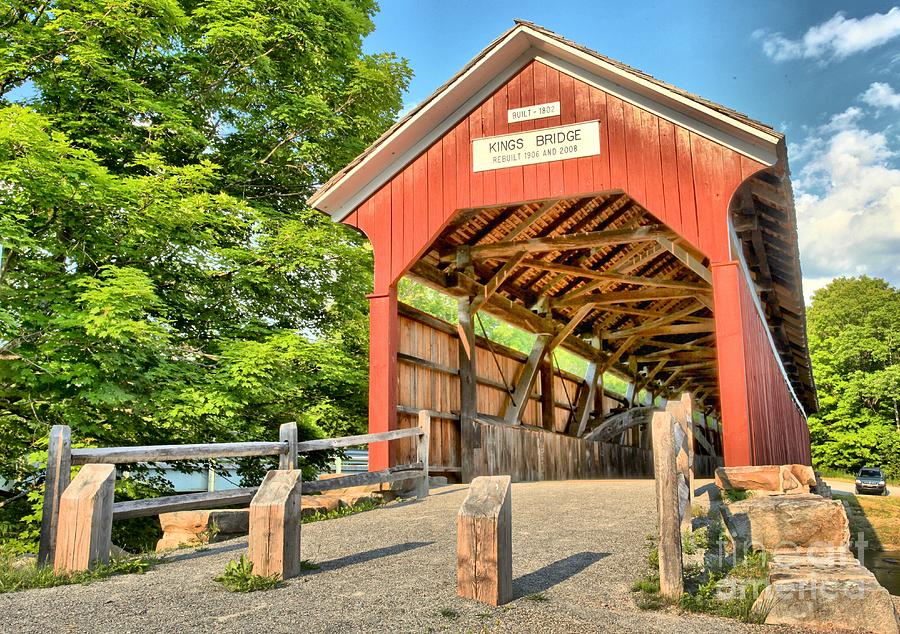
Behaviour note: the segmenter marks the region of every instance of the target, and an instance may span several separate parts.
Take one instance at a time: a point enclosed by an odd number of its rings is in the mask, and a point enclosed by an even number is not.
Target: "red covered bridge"
[[[428,408],[439,422],[432,436],[432,470],[468,479],[478,474],[509,473],[520,479],[649,475],[648,411],[660,400],[690,392],[695,404],[695,438],[708,466],[810,462],[806,414],[817,408],[806,337],[794,208],[784,138],[770,127],[600,55],[533,24],[518,22],[321,188],[309,201],[312,206],[364,232],[374,248],[375,270],[371,305],[369,425],[371,433],[411,425],[417,411]],[[397,303],[397,284],[404,275],[457,298],[459,320],[452,326]],[[485,312],[535,335],[528,356],[477,337],[478,312]],[[587,360],[585,377],[564,373],[551,361],[556,348],[566,349]],[[401,458],[384,447],[370,448],[370,469],[380,469]],[[603,389],[603,375],[610,373],[628,381],[624,397]]]

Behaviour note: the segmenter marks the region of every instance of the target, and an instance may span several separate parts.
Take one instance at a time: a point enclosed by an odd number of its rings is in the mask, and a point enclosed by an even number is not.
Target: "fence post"
[[[71,462],[71,432],[68,425],[54,425],[51,429],[49,439],[42,518],[38,557],[39,566],[53,565],[56,548],[56,538],[61,496],[70,482]]]
[[[418,415],[418,423],[422,434],[417,437],[417,462],[423,463],[423,474],[417,490],[417,498],[427,497],[429,492],[429,455],[430,445],[431,415],[429,410],[421,410]]]
[[[483,476],[473,479],[467,497],[457,514],[457,588],[459,596],[477,600],[496,607],[512,600],[511,477],[507,476]]]
[[[289,451],[285,454],[281,454],[279,458],[279,470],[292,470],[297,468],[298,456],[298,432],[296,423],[292,422],[280,425],[280,441],[288,443]]]
[[[300,553],[301,525],[300,521],[302,472],[296,469],[269,471],[250,505],[249,518],[249,558],[253,565],[253,573],[266,576],[277,574],[283,579],[295,577],[300,573]]]
[[[58,573],[85,571],[91,568],[97,563],[108,563],[110,554],[115,479],[116,475],[115,466],[111,464],[89,464],[82,467],[78,474],[65,491],[60,500],[59,524],[53,570]]]
[[[683,589],[683,569],[679,506],[679,499],[674,427],[678,424],[669,412],[657,412],[653,414],[652,425],[653,454],[659,528],[659,537],[658,552],[661,595],[675,601],[681,596]]]

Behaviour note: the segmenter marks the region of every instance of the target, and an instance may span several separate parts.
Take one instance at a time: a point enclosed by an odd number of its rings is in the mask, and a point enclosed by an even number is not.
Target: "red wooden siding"
[[[765,166],[721,145],[537,61],[532,61],[343,220],[367,234],[375,251],[375,275],[371,319],[370,430],[376,432],[396,426],[397,345],[396,282],[424,252],[458,210],[622,189],[717,264],[731,262],[727,225],[729,199],[742,181]],[[719,373],[726,436],[732,436],[729,464],[748,464],[798,452],[808,453],[803,416],[785,398],[781,375],[758,316],[736,310],[736,300],[747,293],[730,281],[731,287],[714,291],[719,357],[727,356],[726,365],[742,369],[742,374]],[[601,155],[472,173],[471,139],[590,120],[601,121]],[[558,101],[562,104],[560,116],[507,124],[507,108]],[[384,468],[389,458],[385,448],[374,448],[370,468]],[[793,437],[781,433],[788,428]]]
[[[723,422],[724,452],[726,463],[730,466],[797,463],[810,464],[809,432],[804,414],[799,410],[783,377],[770,345],[765,325],[757,310],[747,281],[738,262],[730,262],[713,266],[713,284],[716,310],[715,320]]]
[[[344,221],[364,231],[376,249],[376,293],[385,293],[439,234],[445,224],[459,208],[479,207],[618,189],[628,193],[714,261],[729,260],[725,211],[733,191],[748,174],[765,167],[724,147],[534,60],[393,178]],[[471,167],[471,139],[597,119],[601,122],[601,155],[473,173]],[[507,108],[558,100],[561,104],[561,116],[507,124]]]

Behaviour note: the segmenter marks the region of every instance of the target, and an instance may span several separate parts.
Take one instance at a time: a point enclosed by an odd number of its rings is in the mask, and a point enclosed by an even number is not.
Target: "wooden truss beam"
[[[698,296],[698,291],[667,288],[658,288],[657,289],[630,291],[620,291],[605,293],[593,293],[551,301],[552,306],[557,307],[577,306],[585,304],[592,304],[596,305],[648,301],[664,299],[687,298],[694,298]]]
[[[607,339],[623,338],[633,334],[646,334],[646,331],[661,327],[667,326],[678,320],[684,319],[703,308],[702,306],[693,303],[688,307],[661,317],[657,319],[631,328],[621,329],[607,335]],[[698,323],[707,323],[713,321],[708,319],[704,319]]]
[[[673,242],[669,237],[663,235],[657,237],[657,242],[691,270],[708,283],[712,285],[712,275],[710,269],[704,265],[701,261],[689,253],[687,250]]]
[[[636,334],[644,336],[660,336],[680,334],[688,334],[710,332],[714,332],[714,320],[709,319],[699,323],[677,324],[671,324],[653,327],[648,324],[611,333],[606,338],[612,340],[627,337]]]
[[[458,353],[460,396],[460,433],[461,455],[461,475],[463,482],[469,482],[474,475],[474,449],[481,444],[476,436],[477,430],[474,422],[477,416],[477,386],[476,341],[471,306],[468,297],[459,297],[458,302]]]
[[[478,311],[482,305],[494,295],[519,265],[526,255],[523,251],[510,259],[497,271],[490,280],[483,285],[482,292],[473,299],[472,306],[472,312],[474,313]]]
[[[570,265],[560,264],[550,261],[531,259],[522,260],[522,265],[541,270],[565,273],[573,276],[615,283],[622,283],[645,286],[668,288],[691,289],[706,292],[709,288],[709,284],[678,280],[673,280],[664,278],[631,276],[609,272],[601,272],[586,268]]]
[[[530,395],[543,360],[551,348],[552,337],[548,334],[541,334],[536,338],[531,351],[524,365],[521,367],[514,392],[509,396],[503,418],[506,423],[513,425],[519,425],[528,403]]]
[[[620,435],[632,427],[636,426],[649,424],[655,411],[660,411],[656,408],[652,407],[636,407],[615,415],[605,420],[588,434],[584,437],[585,439],[600,442],[608,442]]]
[[[513,240],[526,231],[536,222],[553,210],[562,199],[549,200],[501,238],[500,242],[508,242]]]
[[[482,310],[514,326],[531,333],[557,333],[561,326],[554,320],[537,314],[499,294],[495,294],[483,305]],[[409,275],[424,284],[455,297],[474,297],[483,292],[482,285],[463,273],[455,273],[448,276],[433,266],[421,261],[412,266]],[[595,359],[609,369],[615,367],[607,363],[609,355],[595,350],[586,340],[571,334],[558,344],[588,361]],[[628,376],[627,370],[621,366],[613,368],[622,376]]]
[[[502,242],[468,247],[472,258],[477,259],[503,258],[522,251],[533,253],[564,251],[602,247],[664,239],[670,243],[671,231],[660,225],[648,225],[636,228],[591,232],[534,239],[522,241]],[[441,262],[456,262],[456,248],[441,255]]]
[[[600,377],[600,367],[595,361],[588,364],[585,377],[586,385],[579,396],[571,427],[575,429],[575,435],[580,438],[583,435],[591,416],[595,404],[598,385],[598,381]]]

